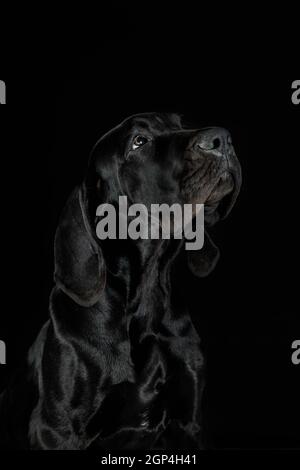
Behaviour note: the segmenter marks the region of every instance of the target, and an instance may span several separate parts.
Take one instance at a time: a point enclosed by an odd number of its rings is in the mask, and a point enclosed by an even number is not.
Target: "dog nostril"
[[[213,141],[212,149],[218,149],[221,145],[221,140],[218,138],[214,138]]]
[[[213,128],[209,129],[200,131],[197,137],[196,144],[195,146],[200,150],[205,151],[210,151],[214,152],[222,153],[232,146],[231,136],[227,130],[220,128]]]
[[[218,150],[222,145],[222,143],[221,138],[217,137],[213,137],[215,138],[204,138],[197,142],[196,146],[200,148],[199,149],[207,151]]]

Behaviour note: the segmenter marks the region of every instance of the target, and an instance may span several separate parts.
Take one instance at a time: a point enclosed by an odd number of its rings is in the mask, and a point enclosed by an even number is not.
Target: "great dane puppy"
[[[241,170],[233,148],[229,132],[222,128],[184,129],[177,114],[149,113],[130,117],[102,137],[96,144],[91,154],[86,175],[82,183],[71,195],[61,216],[55,239],[55,283],[50,298],[50,317],[29,352],[26,364],[16,376],[11,386],[2,394],[0,404],[0,441],[3,448],[70,450],[97,449],[194,449],[202,448],[201,399],[204,382],[203,374],[204,364],[200,341],[186,308],[173,285],[174,276],[178,278],[175,260],[184,248],[184,239],[99,239],[96,233],[98,205],[111,202],[117,209],[120,195],[126,195],[130,203],[141,203],[150,208],[150,204],[204,204],[206,228],[227,216],[235,201],[241,184]],[[205,276],[213,269],[218,258],[218,250],[207,234],[202,250],[186,252],[188,264],[195,275]]]

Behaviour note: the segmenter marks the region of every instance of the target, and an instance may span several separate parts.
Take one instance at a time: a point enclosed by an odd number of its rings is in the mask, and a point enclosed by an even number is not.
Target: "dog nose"
[[[204,129],[199,132],[195,141],[194,145],[198,151],[204,151],[220,153],[226,153],[232,146],[232,141],[230,133],[226,129],[220,128],[207,128],[209,129]]]

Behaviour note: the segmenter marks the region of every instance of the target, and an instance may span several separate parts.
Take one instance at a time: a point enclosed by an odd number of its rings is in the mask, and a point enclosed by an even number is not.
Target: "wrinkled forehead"
[[[181,119],[179,115],[175,113],[145,113],[141,114],[134,115],[126,119],[122,124],[129,130],[133,130],[153,132],[162,133],[168,131],[173,131],[181,129]]]

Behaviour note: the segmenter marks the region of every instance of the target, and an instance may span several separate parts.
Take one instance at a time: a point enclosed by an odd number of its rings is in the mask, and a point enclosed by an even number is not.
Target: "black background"
[[[1,229],[4,240],[1,245],[2,299],[0,310],[0,338],[7,343],[7,366],[0,366],[0,385],[4,386],[10,373],[25,356],[27,350],[47,316],[48,299],[52,284],[53,260],[53,238],[60,212],[71,189],[81,180],[91,148],[100,135],[131,113],[160,110],[181,112],[186,121],[205,126],[220,125],[231,130],[243,171],[243,185],[240,197],[230,217],[215,229],[214,239],[221,250],[221,259],[214,273],[204,281],[186,277],[186,289],[194,320],[202,340],[207,360],[207,385],[204,402],[206,435],[208,448],[300,448],[300,367],[291,363],[291,343],[300,337],[298,296],[299,262],[298,248],[299,140],[300,107],[291,103],[291,83],[298,76],[288,70],[286,52],[290,48],[268,34],[254,42],[260,23],[256,24],[247,41],[240,35],[246,25],[244,17],[236,21],[231,42],[224,34],[215,35],[222,20],[222,13],[208,19],[194,11],[186,12],[178,9],[164,12],[130,11],[122,10],[107,17],[102,11],[92,23],[63,20],[58,30],[54,24],[38,23],[32,32],[28,23],[20,32],[17,43],[13,34],[9,36],[11,51],[4,51],[1,59],[0,78],[7,82],[7,105],[1,108]],[[202,27],[205,22],[211,23],[207,33]]]

